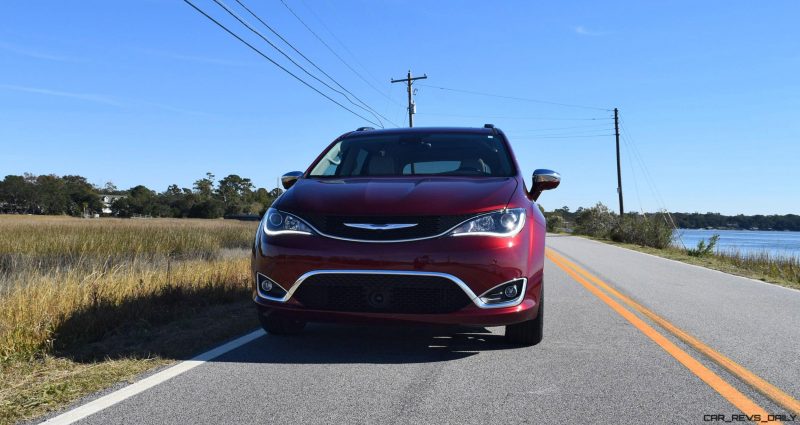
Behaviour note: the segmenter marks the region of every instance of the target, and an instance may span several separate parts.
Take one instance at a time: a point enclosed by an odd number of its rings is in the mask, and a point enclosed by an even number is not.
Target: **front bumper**
[[[334,322],[371,324],[380,323],[431,324],[476,326],[504,326],[537,318],[538,306],[536,301],[530,298],[525,298],[518,306],[496,309],[480,309],[471,305],[457,312],[444,314],[403,314],[395,313],[347,312],[313,310],[290,304],[278,304],[260,299],[254,298],[261,314],[267,315],[274,314],[309,322]]]
[[[253,276],[264,274],[287,291],[284,296],[274,297],[261,293],[254,279],[253,298],[264,314],[278,314],[292,316],[304,321],[395,322],[489,326],[507,325],[533,319],[537,315],[542,283],[543,253],[543,236],[540,241],[532,232],[523,231],[513,237],[501,238],[484,236],[446,237],[420,241],[385,244],[366,244],[305,235],[283,235],[257,241],[253,251],[252,266]],[[437,276],[445,278],[456,284],[467,296],[470,302],[456,311],[435,314],[367,311],[334,311],[310,308],[297,300],[294,294],[308,277],[319,273],[401,274],[411,276]],[[525,284],[519,299],[501,306],[486,305],[477,297],[498,284],[524,278]]]

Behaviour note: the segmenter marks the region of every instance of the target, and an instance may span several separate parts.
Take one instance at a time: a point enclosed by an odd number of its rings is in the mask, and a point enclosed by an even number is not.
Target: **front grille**
[[[454,312],[468,305],[471,301],[464,291],[455,283],[445,277],[417,275],[364,274],[349,273],[329,273],[313,275],[302,282],[293,297],[309,309],[348,312],[370,312],[424,314],[437,314]]]
[[[306,220],[319,231],[328,235],[350,239],[384,241],[424,238],[438,235],[450,229],[470,217],[472,215],[444,216],[341,216],[305,215],[300,216]],[[402,229],[384,230],[373,230],[356,228],[345,226],[344,223],[367,223],[371,224],[416,223],[416,226]]]

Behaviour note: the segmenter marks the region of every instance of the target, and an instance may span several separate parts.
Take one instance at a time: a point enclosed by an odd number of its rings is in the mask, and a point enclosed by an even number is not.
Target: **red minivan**
[[[253,295],[262,327],[271,334],[299,333],[307,322],[328,321],[394,322],[489,326],[506,326],[506,338],[511,344],[534,345],[542,340],[543,318],[543,277],[545,220],[535,202],[542,190],[553,189],[561,183],[559,174],[549,170],[535,170],[529,191],[503,132],[488,123],[482,128],[409,128],[376,130],[366,127],[345,134],[333,141],[305,172],[290,172],[281,179],[286,190],[267,211],[258,228],[252,253]]]

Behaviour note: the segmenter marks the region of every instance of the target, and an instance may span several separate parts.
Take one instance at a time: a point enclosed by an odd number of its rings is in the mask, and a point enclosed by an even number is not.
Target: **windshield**
[[[512,163],[505,144],[499,136],[480,134],[458,133],[434,133],[430,134],[396,134],[349,138],[344,139],[332,146],[314,166],[309,176],[314,177],[400,176],[420,175],[473,176],[507,177],[513,175]]]

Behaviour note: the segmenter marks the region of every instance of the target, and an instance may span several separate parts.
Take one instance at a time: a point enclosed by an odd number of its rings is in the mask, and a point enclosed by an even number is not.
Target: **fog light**
[[[287,301],[283,298],[287,295],[287,291],[274,281],[262,273],[256,273],[258,293],[262,297],[274,301],[278,301],[282,302]]]
[[[525,291],[526,283],[526,278],[518,278],[496,286],[483,294],[478,298],[487,306],[480,306],[483,308],[500,307],[518,304],[521,301],[522,295]]]

